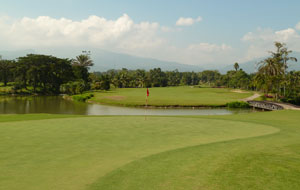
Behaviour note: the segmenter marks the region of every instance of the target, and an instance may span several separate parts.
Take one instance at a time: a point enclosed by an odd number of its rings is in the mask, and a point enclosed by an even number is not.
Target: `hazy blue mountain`
[[[126,68],[132,70],[139,69],[143,69],[147,70],[160,67],[163,71],[168,71],[177,69],[180,71],[199,71],[203,70],[201,67],[197,66],[182,64],[174,62],[163,61],[155,59],[139,57],[126,54],[112,52],[100,49],[92,48],[87,48],[84,49],[91,51],[91,57],[94,62],[94,66],[91,69],[91,71],[99,71],[103,72],[112,69],[119,69]],[[49,50],[49,49],[37,52],[43,54],[52,55],[63,58],[74,58],[78,55],[82,53],[82,49],[76,48],[61,48],[59,49],[53,49]]]
[[[266,58],[267,57],[261,57],[263,58],[254,59],[254,60],[239,64],[241,69],[242,69],[248,73],[253,73],[257,71],[257,63]],[[294,52],[289,56],[294,57],[296,57],[298,60],[298,62],[291,62],[291,64],[289,66],[289,70],[300,70],[300,52]],[[227,71],[235,69],[233,67],[234,64],[231,65],[227,65],[229,66],[224,67],[221,69],[220,70],[221,73],[226,73]]]
[[[163,70],[173,70],[177,69],[180,71],[193,71],[198,72],[203,70],[203,68],[199,66],[190,65],[182,64],[174,62],[163,61],[149,58],[145,58],[124,54],[111,52],[100,49],[91,49],[91,56],[95,64],[92,68],[92,71],[105,71],[111,69],[120,69],[124,68],[131,69],[143,69],[147,70],[159,67]],[[74,58],[82,52],[78,49],[68,48],[64,48],[62,49],[56,49],[39,51],[33,50],[4,51],[0,51],[3,59],[14,59],[21,56],[25,56],[26,54],[35,53],[51,55],[56,56],[63,58]],[[262,60],[266,58],[264,57],[243,63],[240,63],[240,68],[249,73],[256,72],[256,64]],[[295,63],[291,63],[289,66],[289,70],[300,70],[300,52],[293,52],[290,56],[296,57],[299,61]],[[223,74],[232,69],[234,64],[223,67],[218,67],[213,70],[218,70]]]
[[[155,59],[148,58],[144,58],[120,53],[115,53],[99,49],[88,49],[91,50],[91,57],[95,63],[91,70],[94,71],[106,71],[110,69],[120,69],[125,68],[134,70],[137,69],[143,69],[147,70],[155,68],[160,68],[165,71],[169,71],[177,69],[180,71],[193,71],[197,72],[203,70],[201,67],[197,66],[182,64],[174,62],[163,61]],[[69,48],[62,48],[58,49],[49,49],[36,51],[32,50],[16,51],[0,51],[0,55],[2,55],[4,59],[14,59],[21,56],[25,56],[27,54],[33,53],[51,55],[63,58],[74,58],[81,53],[81,49]]]
[[[256,72],[257,68],[256,70],[256,64],[260,61],[264,59],[265,58],[257,58],[259,59],[254,59],[254,60],[242,63],[239,63],[240,68],[244,70],[245,72],[250,73]],[[219,70],[222,74],[224,74],[228,71],[230,70],[234,70],[234,63],[231,65],[229,65],[224,67]]]
[[[15,59],[19,57],[24,56],[28,54],[35,53],[35,51],[33,50],[19,50],[15,51],[0,51],[0,55],[1,55],[3,59]]]
[[[143,69],[147,70],[160,67],[163,70],[168,71],[177,69],[180,71],[195,71],[197,72],[203,70],[201,67],[197,66],[182,64],[174,62],[163,61],[155,59],[138,57],[125,54],[115,53],[104,51],[100,51],[94,52],[93,50],[92,57],[95,63],[95,65],[92,69],[92,70],[99,71],[105,71],[111,69],[120,69],[124,68],[131,69]]]

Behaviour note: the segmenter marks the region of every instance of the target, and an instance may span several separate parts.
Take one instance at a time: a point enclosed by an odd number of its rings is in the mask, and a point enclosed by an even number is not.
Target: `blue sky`
[[[21,20],[25,17],[32,19],[36,19],[41,16],[46,16],[52,19],[58,20],[62,18],[66,18],[75,22],[80,22],[92,15],[112,21],[117,21],[122,15],[127,14],[130,20],[135,24],[139,24],[142,22],[157,23],[160,28],[165,28],[164,32],[159,31],[152,28],[144,30],[151,31],[147,36],[141,36],[138,40],[145,39],[152,41],[157,41],[156,46],[157,50],[151,50],[152,54],[144,52],[143,48],[139,46],[134,50],[127,50],[127,48],[114,47],[110,39],[104,43],[103,39],[99,40],[99,48],[108,47],[107,50],[131,54],[135,55],[182,62],[188,64],[225,64],[235,60],[244,61],[264,55],[263,53],[253,52],[256,47],[260,51],[265,49],[264,53],[268,51],[272,46],[273,41],[278,40],[285,42],[299,52],[300,48],[296,45],[299,35],[299,30],[296,26],[300,21],[300,1],[294,0],[283,1],[275,0],[208,0],[153,0],[149,1],[143,0],[131,0],[123,1],[112,0],[108,1],[96,0],[87,0],[83,1],[79,0],[42,0],[0,1],[0,16],[10,18],[5,21],[6,24],[4,28],[8,30],[14,25],[18,24],[22,25]],[[196,19],[201,16],[202,20],[187,26],[179,25],[174,24],[180,17]],[[32,48],[53,48],[60,45],[58,43],[49,45],[45,44],[40,47],[36,43],[32,44]],[[125,36],[130,36],[126,30],[126,34],[122,34],[119,40],[114,36],[114,44],[134,38],[125,39]],[[21,45],[6,42],[11,49],[16,48],[25,48],[25,42]],[[163,56],[155,53],[167,48],[173,48],[177,51],[165,52]],[[187,51],[198,50],[201,55],[196,56],[197,52],[190,55],[182,52]],[[185,58],[171,57],[175,52],[182,53],[181,57],[187,56]],[[217,51],[201,51],[207,46]],[[194,61],[189,61],[188,57],[192,57],[191,60],[199,59],[198,63]],[[143,32],[134,30],[132,35]],[[224,59],[222,63],[221,57],[225,56],[232,57]],[[91,38],[91,36],[78,36],[81,38]],[[58,34],[54,34],[62,40],[65,40]],[[38,30],[46,31],[48,29],[41,29],[38,26]],[[101,33],[91,34],[92,35],[105,35]],[[27,33],[24,38],[30,38]],[[42,38],[49,37],[49,35],[40,37]],[[16,35],[23,35],[18,32]],[[30,48],[28,43],[26,48]],[[50,27],[56,27],[55,24]],[[51,41],[51,37],[47,40]],[[144,51],[148,51],[146,47]]]

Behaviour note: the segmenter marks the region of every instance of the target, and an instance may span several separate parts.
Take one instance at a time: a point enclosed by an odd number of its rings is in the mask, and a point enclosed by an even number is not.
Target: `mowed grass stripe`
[[[39,189],[62,189],[66,190],[71,189],[86,189],[98,179],[103,176],[129,163],[151,155],[167,151],[196,145],[236,139],[246,138],[274,133],[278,132],[278,129],[267,125],[255,124],[250,123],[199,118],[155,117],[150,117],[145,121],[144,117],[79,117],[77,118],[65,118],[41,120],[10,122],[0,123],[0,166],[1,172],[0,177],[1,189],[28,189],[32,190]]]
[[[238,190],[242,189],[261,190],[267,189],[278,190],[289,190],[300,189],[300,137],[299,116],[300,112],[294,111],[280,111],[278,112],[271,112],[242,115],[220,116],[208,117],[230,120],[246,121],[256,123],[267,123],[280,129],[280,132],[270,135],[256,137],[208,144],[197,146],[184,148],[171,151],[165,152],[135,161],[108,174],[90,186],[89,190],[97,190],[101,189],[112,190],[118,189],[119,190],[151,190],[149,189],[164,190],[206,189],[213,190]]]

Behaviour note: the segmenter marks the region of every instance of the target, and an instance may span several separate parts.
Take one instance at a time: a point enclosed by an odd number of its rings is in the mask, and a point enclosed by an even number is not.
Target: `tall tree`
[[[284,93],[283,93],[285,96],[285,89],[287,84],[286,77],[286,71],[288,67],[288,61],[297,61],[297,59],[293,57],[290,57],[289,54],[293,52],[286,47],[286,44],[278,42],[274,42],[274,46],[275,44],[276,52],[270,51],[271,55],[272,56],[260,62],[259,61],[259,65],[258,74],[263,75],[267,79],[265,80],[268,84],[264,87],[268,87],[267,92],[270,88],[276,95],[276,99],[278,99],[279,95],[282,94],[282,87],[283,85]]]
[[[295,57],[291,57],[288,55],[292,53],[292,51],[287,48],[285,43],[275,42],[275,46],[277,47],[277,51],[275,52],[271,52],[273,56],[277,58],[279,62],[283,62],[281,64],[283,68],[283,83],[282,81],[284,88],[284,97],[286,94],[286,86],[288,82],[286,79],[286,72],[288,68],[289,62],[290,61],[297,62],[297,59]]]
[[[9,76],[12,74],[11,69],[12,71],[13,65],[13,61],[9,60],[4,60],[0,59],[0,74],[2,81],[4,84],[4,86],[7,86]]]
[[[234,64],[234,68],[236,72],[239,68],[239,64],[237,62]]]
[[[81,79],[86,83],[84,84],[88,84],[89,80],[89,75],[88,71],[90,68],[90,67],[94,65],[92,60],[91,59],[89,55],[85,54],[82,54],[78,56],[74,59],[72,60],[72,64],[74,72],[75,77],[78,79]],[[87,86],[89,85],[85,85]]]
[[[94,64],[89,55],[83,54],[80,55],[75,57],[77,58],[72,61],[73,65],[73,66],[77,66],[84,67],[88,69],[90,69],[88,68],[94,65]]]

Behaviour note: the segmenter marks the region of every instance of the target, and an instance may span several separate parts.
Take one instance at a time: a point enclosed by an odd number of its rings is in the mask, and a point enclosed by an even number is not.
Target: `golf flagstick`
[[[149,91],[147,87],[146,103],[145,106],[146,104],[145,113],[145,120],[147,120],[147,113],[148,101]]]

